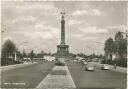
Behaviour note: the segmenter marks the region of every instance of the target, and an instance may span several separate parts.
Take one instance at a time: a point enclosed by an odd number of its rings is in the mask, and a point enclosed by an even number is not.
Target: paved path
[[[54,89],[52,88],[58,89],[56,88],[62,89],[62,88],[66,89],[64,88],[72,89],[70,88],[75,88],[75,85],[73,81],[70,73],[67,66],[55,66],[52,70],[52,71],[56,71],[65,70],[66,71],[66,75],[56,75],[48,74],[36,88],[43,89],[48,89],[46,88],[50,89]]]

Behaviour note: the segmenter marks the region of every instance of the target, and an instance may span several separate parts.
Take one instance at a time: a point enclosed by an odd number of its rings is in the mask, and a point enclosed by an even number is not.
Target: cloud
[[[107,29],[112,29],[116,30],[114,29],[121,31],[126,31],[127,28],[128,30],[128,26],[124,25],[120,25],[116,26],[117,25],[111,25],[113,26],[108,26]]]
[[[35,2],[36,3],[30,2],[11,2],[13,3],[7,2],[2,2],[2,5],[5,5],[6,3],[6,8],[8,8],[8,7],[12,8],[16,7],[17,9],[28,9],[26,10],[31,9],[41,9],[48,10],[56,8],[54,7],[54,3],[50,2],[39,2],[41,3]],[[26,8],[26,7],[27,7],[28,8]]]
[[[81,39],[84,41],[95,41],[101,37],[89,36],[91,37],[85,37]]]
[[[35,31],[40,32],[47,32],[57,35],[59,34],[59,28],[51,26],[51,25],[46,24],[43,22],[39,23],[38,22],[35,26]]]
[[[30,31],[31,30],[27,31],[20,31],[22,30],[17,31],[13,31],[12,34],[13,35],[19,34],[27,38],[28,39],[33,39],[33,41],[37,39],[38,41],[38,39],[47,40],[59,38],[60,34],[59,36],[59,30],[61,29],[58,28],[46,25],[43,25],[39,24],[34,26],[36,27],[32,29],[34,30]]]
[[[101,12],[97,9],[92,9],[92,15],[100,16],[101,14]]]
[[[87,15],[88,13],[88,11],[84,10],[77,10],[71,14],[75,16],[83,15]]]
[[[7,3],[3,2],[2,5],[2,19],[3,17],[3,16],[7,18],[5,19],[9,19],[7,20],[11,22],[13,21],[13,23],[21,21],[32,21],[32,22],[36,20],[40,21],[39,20],[50,18],[48,19],[57,19],[60,13],[57,12],[61,11],[53,5],[55,4],[48,2],[50,3],[42,2],[38,3],[36,1],[35,3],[29,2],[5,2]]]
[[[56,38],[58,36],[59,30],[55,24],[53,22],[57,21],[58,14],[59,14],[58,10],[60,10],[54,6],[54,3],[38,2],[32,3],[34,2],[8,2],[4,3],[3,1],[2,6],[2,12],[3,10],[2,17],[3,15],[2,24],[4,26],[1,26],[7,29],[3,29],[9,32],[14,35],[14,34],[18,34],[20,33],[24,36],[26,36],[33,39],[39,38],[46,39]]]
[[[5,37],[4,40],[5,41],[9,39],[10,40],[13,38],[11,37],[7,36],[9,37]]]
[[[72,37],[81,38],[85,37],[84,36],[83,34],[71,34]]]
[[[76,2],[78,3],[72,2],[64,2],[60,3],[56,2],[29,2],[25,1],[27,2],[2,2],[2,30],[3,28],[5,32],[3,38],[10,37],[16,44],[21,43],[25,41],[29,42],[25,49],[37,49],[37,51],[43,50],[49,52],[56,52],[56,45],[61,43],[60,42],[60,30],[61,32],[60,25],[61,16],[60,13],[61,9],[69,10],[65,13],[67,13],[66,18],[69,20],[66,20],[66,25],[65,34],[67,38],[66,39],[66,44],[70,44],[70,52],[74,52],[75,51],[76,53],[86,51],[88,52],[90,50],[86,50],[85,45],[88,45],[92,47],[95,47],[97,51],[98,52],[101,47],[102,46],[95,46],[94,42],[96,41],[100,41],[104,42],[108,37],[113,37],[112,34],[115,35],[118,30],[111,28],[113,29],[106,28],[107,26],[112,25],[117,25],[124,24],[125,22],[124,14],[125,10],[125,6],[118,7],[113,4],[108,3],[107,7],[106,8],[106,3],[98,3],[94,2],[90,4],[86,2],[85,3],[81,2]],[[110,12],[110,7],[114,8],[114,10]],[[21,49],[24,49],[22,46]]]
[[[14,24],[18,22],[18,23],[21,22],[35,22],[36,20],[37,19],[33,16],[23,16],[19,18],[13,20],[12,23]]]
[[[82,22],[83,21],[73,20],[69,20],[68,23],[68,25],[80,25]]]
[[[92,34],[103,33],[107,33],[107,29],[99,29],[94,26],[90,27],[89,26],[87,27],[83,27],[85,28],[79,27],[78,29],[83,32],[87,34]]]
[[[38,39],[41,38],[47,40],[45,39],[49,40],[47,39],[51,39],[55,36],[51,33],[49,32],[33,32],[35,33],[31,34],[33,36],[30,36],[34,39]]]
[[[77,10],[72,13],[73,16],[80,16],[84,15],[95,16],[100,16],[101,14],[100,10],[98,9],[87,9],[85,10]]]
[[[128,26],[124,25],[120,25],[116,26],[117,25],[111,25],[113,26],[109,26],[105,28],[107,29],[110,36],[112,37],[116,36],[114,35],[119,31],[124,33],[125,36],[126,34],[126,29],[128,29]]]

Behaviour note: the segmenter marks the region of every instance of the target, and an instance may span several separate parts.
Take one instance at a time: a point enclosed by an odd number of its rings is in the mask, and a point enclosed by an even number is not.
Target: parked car
[[[81,60],[77,60],[78,64],[80,61]]]
[[[74,62],[77,62],[77,60],[74,60]]]
[[[89,63],[87,65],[86,63],[85,70],[88,71],[94,71],[94,65]]]
[[[103,64],[101,68],[103,70],[109,70],[110,68],[108,64]]]
[[[85,61],[82,63],[85,65],[87,65],[87,62]]]

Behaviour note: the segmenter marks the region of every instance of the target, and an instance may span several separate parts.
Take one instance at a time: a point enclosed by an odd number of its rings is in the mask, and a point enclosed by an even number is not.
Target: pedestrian
[[[116,69],[116,64],[114,64],[114,69]]]

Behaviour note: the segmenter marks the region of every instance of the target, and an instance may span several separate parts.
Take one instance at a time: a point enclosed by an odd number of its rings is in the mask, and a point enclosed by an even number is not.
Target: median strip
[[[67,75],[67,74],[66,70],[53,70],[53,72],[52,70],[50,74],[53,75]]]
[[[42,89],[51,88],[60,88],[58,89],[65,88],[76,88],[71,76],[70,72],[69,71],[67,66],[56,66],[51,70],[56,74],[48,74],[36,88]]]

